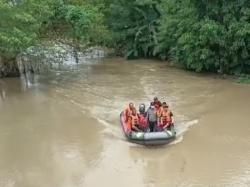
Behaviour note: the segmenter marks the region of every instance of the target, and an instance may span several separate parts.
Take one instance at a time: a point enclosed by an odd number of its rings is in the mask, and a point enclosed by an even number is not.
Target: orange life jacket
[[[161,117],[163,112],[163,108],[161,107],[160,107],[157,109],[156,110],[157,117]]]
[[[126,121],[128,122],[125,122],[127,128],[129,132],[132,130],[132,125],[130,120]]]
[[[171,111],[169,110],[167,111],[163,110],[161,116],[161,122],[162,124],[171,123],[172,121],[171,115]]]
[[[131,124],[132,126],[138,124],[139,124],[139,119],[137,114],[135,115],[131,115]]]
[[[129,115],[130,117],[132,115],[132,111],[129,106],[126,106],[125,110],[124,111],[124,118],[126,123],[129,119]]]

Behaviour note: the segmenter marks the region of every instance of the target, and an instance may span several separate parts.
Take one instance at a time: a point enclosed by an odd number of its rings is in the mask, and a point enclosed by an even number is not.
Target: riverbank
[[[112,50],[104,47],[96,46],[86,48],[80,51],[75,51],[75,48],[70,45],[64,43],[53,41],[55,42],[45,42],[39,45],[29,47],[22,53],[16,56],[16,58],[10,59],[5,59],[0,56],[0,78],[9,77],[20,77],[20,75],[29,73],[38,74],[45,73],[52,70],[60,70],[70,68],[71,65],[79,64],[91,59],[99,59],[110,56],[113,52]]]
[[[0,56],[0,78],[9,77],[19,77],[20,75],[20,71],[19,73],[17,62],[16,63],[15,59],[5,59]]]
[[[28,49],[25,53],[21,54],[15,59],[10,63],[4,62],[0,57],[0,78],[9,77],[18,77],[25,72],[28,73],[40,74],[54,69],[70,68],[70,66],[75,64],[82,63],[87,60],[100,58],[111,57],[115,58],[115,54],[114,49],[110,49],[102,47],[91,47],[86,49],[85,51],[77,52],[77,61],[75,55],[74,50],[71,46],[61,43],[55,43],[53,42],[48,45],[44,45],[32,47]],[[238,83],[250,84],[250,75],[246,74],[241,74],[235,75],[214,73],[208,72],[197,72],[198,75],[203,75],[205,76],[210,75],[215,76],[222,79],[228,79]],[[186,69],[183,65],[159,59],[154,59],[171,67],[187,71],[191,71]],[[134,60],[128,60],[132,62]]]

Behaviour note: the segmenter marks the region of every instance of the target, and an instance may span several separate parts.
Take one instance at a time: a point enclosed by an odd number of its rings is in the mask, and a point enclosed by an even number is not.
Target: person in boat
[[[132,109],[135,108],[133,103],[132,102],[130,103],[129,104],[125,109],[124,112],[124,119],[126,123],[128,122],[129,118],[130,117],[132,113]]]
[[[156,106],[157,107],[159,107],[156,109],[157,113],[156,111],[157,115],[157,125],[155,130],[158,131],[162,131],[163,130],[162,125],[162,116],[164,108],[163,110],[163,108],[168,104],[166,102],[162,102],[160,107],[157,106],[157,103]]]
[[[154,104],[154,102],[151,102],[150,105],[149,109],[147,111],[147,119],[150,131],[150,132],[154,132],[155,130],[155,129],[157,122],[157,117],[156,110]]]
[[[156,104],[156,110],[158,122],[160,122],[160,119],[162,115],[163,109],[163,107],[167,105],[166,102],[162,102],[162,103],[160,106],[158,102],[158,104]]]
[[[173,124],[173,114],[171,110],[170,110],[168,105],[164,103],[163,106],[163,110],[161,114],[161,119],[159,124],[158,125],[158,130],[162,130],[167,129],[169,130]]]
[[[145,110],[145,104],[140,104],[139,107],[139,115],[138,113],[139,121],[140,129],[143,129],[141,130],[146,131],[148,129],[147,118],[146,120],[147,114]]]
[[[162,111],[162,104],[158,99],[157,97],[154,97],[154,104],[157,115],[157,116],[158,122]]]
[[[135,108],[133,108],[132,111],[130,118],[131,128],[132,131],[140,132],[143,131],[140,126],[139,123],[139,115],[137,113]]]
[[[160,107],[162,105],[158,98],[159,97],[154,97],[154,102],[153,100],[154,104],[155,107]]]
[[[166,102],[162,102],[162,107],[166,106],[168,104]]]

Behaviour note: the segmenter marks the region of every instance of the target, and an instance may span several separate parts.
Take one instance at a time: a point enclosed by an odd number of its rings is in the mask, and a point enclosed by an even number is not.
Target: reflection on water
[[[5,85],[4,86],[4,81],[0,80],[0,101],[1,101],[5,100],[6,96]]]
[[[250,128],[249,123],[250,89],[249,85],[238,85],[226,80],[222,80],[209,76],[203,76],[168,67],[162,63],[148,60],[131,61],[127,62],[121,59],[107,59],[100,62],[80,64],[65,71],[52,72],[45,75],[35,76],[31,74],[24,76],[19,79],[5,79],[0,81],[0,186],[16,186],[20,187],[46,186],[75,187],[82,186],[86,187],[105,186],[155,186],[159,187],[176,186],[213,186],[217,187],[226,186],[232,187],[239,186],[248,187],[250,183],[249,171],[250,161]],[[146,147],[128,143],[123,136],[119,123],[119,113],[130,100],[137,105],[144,103],[148,106],[150,101],[156,94],[160,99],[168,102],[174,113],[178,136],[176,141],[169,145],[156,147]]]

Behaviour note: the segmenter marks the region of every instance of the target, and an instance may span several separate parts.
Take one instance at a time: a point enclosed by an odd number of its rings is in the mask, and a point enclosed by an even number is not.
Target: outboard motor
[[[145,104],[140,104],[139,106],[139,110],[140,114],[144,114],[145,112]]]

